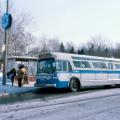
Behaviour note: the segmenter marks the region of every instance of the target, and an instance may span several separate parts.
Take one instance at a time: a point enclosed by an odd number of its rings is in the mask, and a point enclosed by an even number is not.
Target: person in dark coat
[[[24,68],[24,65],[20,65],[18,71],[17,70],[18,80],[18,86],[21,87],[22,85],[22,81],[24,77],[24,71],[23,73],[22,68]]]
[[[13,87],[14,80],[16,75],[16,69],[14,68],[7,73],[7,76],[11,81]]]

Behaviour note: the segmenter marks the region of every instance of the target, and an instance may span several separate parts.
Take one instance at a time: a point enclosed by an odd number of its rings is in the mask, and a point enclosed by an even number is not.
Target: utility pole
[[[7,53],[8,49],[7,51],[8,43],[8,30],[11,26],[12,21],[12,17],[10,13],[9,15],[9,0],[6,0],[6,13],[3,15],[2,20],[2,26],[5,32],[4,37],[4,50],[3,65],[3,77],[2,84],[5,85],[6,85],[6,81],[7,77],[6,78],[7,70]]]

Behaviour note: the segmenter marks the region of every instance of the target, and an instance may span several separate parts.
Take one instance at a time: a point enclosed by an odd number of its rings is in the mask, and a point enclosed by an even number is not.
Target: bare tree
[[[9,7],[9,11],[12,15],[12,25],[8,32],[8,54],[11,55],[22,55],[26,54],[26,50],[29,50],[25,48],[27,47],[28,49],[28,46],[31,46],[28,44],[32,43],[30,42],[32,38],[33,39],[32,35],[29,30],[28,32],[27,29],[30,25],[33,19],[31,16],[31,15],[25,13],[21,13],[21,14],[16,10],[14,8],[14,1],[10,1]],[[2,27],[0,27],[0,48],[3,43],[4,41],[4,29],[3,31]],[[0,8],[0,17],[1,19],[1,14],[2,16],[5,11],[3,12]]]
[[[56,38],[49,39],[49,37],[48,39],[45,35],[43,36],[38,39],[37,38],[35,43],[34,41],[33,47],[34,46],[31,51],[31,53],[37,55],[41,53],[42,52],[52,52],[50,51],[58,52],[59,50],[59,40]]]
[[[48,50],[51,51],[58,52],[59,50],[59,40],[56,38],[51,38],[53,39],[49,39],[48,42]]]
[[[13,18],[13,23],[11,29],[10,28],[8,36],[9,38],[9,46],[8,44],[9,53],[7,54],[12,55],[24,55],[26,52],[26,45],[28,45],[28,41],[31,41],[32,35],[29,33],[25,31],[26,27],[28,27],[29,24],[27,23],[30,23],[31,20],[30,19],[26,14],[16,15],[14,13]]]
[[[2,24],[0,24],[0,54],[2,51],[2,45],[4,41],[4,38],[3,40],[4,36],[4,30],[2,28]],[[0,22],[2,19],[3,13],[1,7],[1,3],[0,5]]]
[[[93,37],[87,44],[87,51],[88,49],[87,54],[101,56],[106,56],[110,57],[111,56],[110,51],[112,47],[111,48],[111,44],[108,44],[108,40],[100,35],[99,36]]]

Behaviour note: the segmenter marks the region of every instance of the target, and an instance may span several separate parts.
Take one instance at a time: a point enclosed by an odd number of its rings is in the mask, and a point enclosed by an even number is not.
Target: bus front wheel
[[[70,89],[70,91],[75,92],[79,90],[80,89],[80,85],[78,80],[74,79],[71,79],[69,87]]]

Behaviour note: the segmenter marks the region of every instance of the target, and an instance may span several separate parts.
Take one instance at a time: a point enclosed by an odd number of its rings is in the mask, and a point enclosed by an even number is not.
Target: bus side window
[[[108,63],[108,69],[113,69],[113,64],[112,63]]]
[[[118,69],[120,69],[120,64],[115,64],[115,68]]]
[[[103,62],[92,62],[94,68],[105,69],[107,69],[107,67],[105,63]]]
[[[91,67],[89,63],[90,62],[85,61],[81,61],[82,65],[82,68],[90,68]]]
[[[100,68],[104,69],[108,69],[107,68],[106,64],[101,62],[100,64],[99,62]]]
[[[67,61],[62,61],[63,65],[63,71],[67,71]]]
[[[66,71],[67,73],[67,61],[59,60],[57,60],[56,63],[56,70],[59,71]]]
[[[68,72],[72,72],[72,68],[70,62],[68,60]]]
[[[58,71],[62,71],[62,63],[59,59],[57,62],[56,60],[56,70]]]

